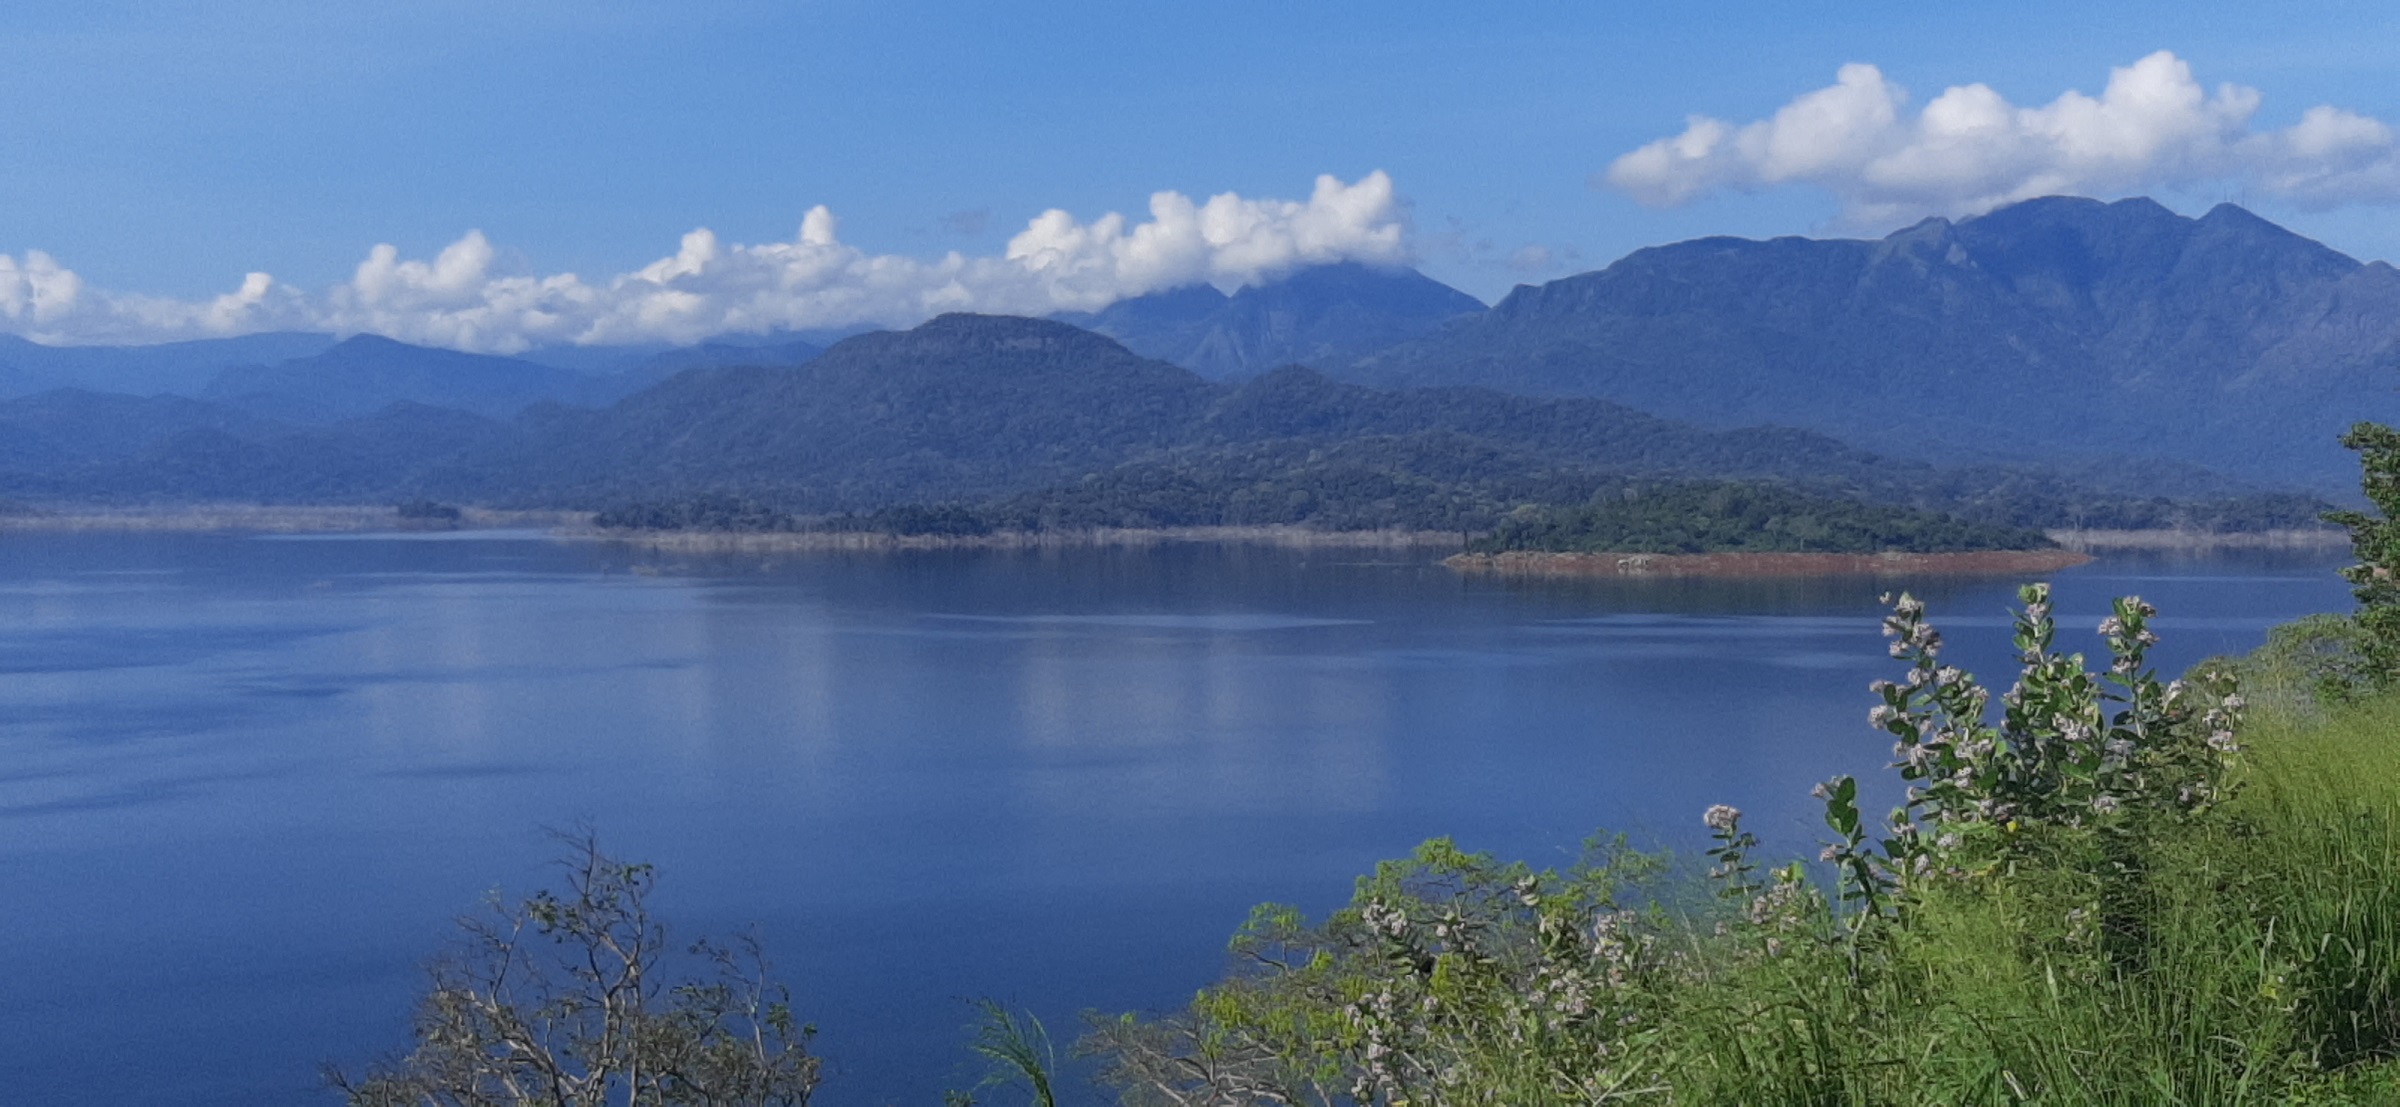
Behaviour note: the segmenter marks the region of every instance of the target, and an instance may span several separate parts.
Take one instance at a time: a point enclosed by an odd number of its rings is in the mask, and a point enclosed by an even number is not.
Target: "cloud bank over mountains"
[[[957,310],[1032,315],[1101,309],[1118,300],[1203,281],[1229,288],[1264,283],[1302,267],[1343,261],[1405,266],[1418,259],[1406,207],[1382,170],[1350,182],[1320,175],[1305,200],[1154,193],[1144,218],[1112,213],[1087,221],[1055,208],[1030,219],[999,254],[924,257],[871,253],[843,241],[831,211],[809,209],[792,241],[731,244],[704,227],[687,233],[671,255],[613,277],[531,271],[472,230],[427,260],[376,245],[343,284],[305,290],[253,271],[226,293],[193,301],[95,288],[47,252],[0,253],[0,331],[52,343],[146,343],[280,330],[381,334],[407,342],[502,354],[556,344],[691,343],[717,335],[872,324],[902,327]],[[2070,90],[2039,106],[2018,106],[1984,83],[1951,87],[1921,105],[1873,64],[1843,65],[1834,84],[1796,96],[1766,117],[1743,123],[1694,115],[1682,131],[1625,153],[1592,180],[1651,206],[1674,207],[1711,194],[1814,185],[1838,198],[1845,229],[1877,232],[1927,215],[1972,215],[2016,201],[2054,194],[2107,196],[2201,188],[2310,208],[2400,203],[2400,131],[2380,120],[2328,104],[2309,108],[2287,127],[2259,126],[2260,91],[2231,83],[2205,88],[2182,58],[2163,50],[2112,71],[2098,96]],[[1558,257],[1531,246],[1509,259],[1522,274],[1545,273]],[[980,209],[949,217],[978,224],[990,215]]]
[[[2391,125],[2332,106],[2311,107],[2290,127],[2262,130],[2252,125],[2263,98],[2257,89],[2228,84],[2205,90],[2184,60],[2162,50],[2113,71],[2099,97],[2070,90],[2041,107],[2018,107],[1982,83],[1949,88],[1912,114],[1908,93],[1871,64],[1844,65],[1834,84],[1796,97],[1767,118],[1743,124],[1694,115],[1682,132],[1624,154],[1593,180],[1652,206],[1676,206],[1720,190],[1753,191],[1800,183],[1826,188],[1842,202],[1844,221],[1859,227],[1887,226],[1926,215],[1971,215],[2022,199],[2059,194],[2107,196],[2199,185],[2225,185],[2310,208],[2400,201],[2400,146]]]
[[[314,295],[253,271],[235,291],[199,302],[96,290],[45,252],[0,256],[0,331],[53,343],[145,343],[276,330],[367,332],[422,344],[504,354],[549,344],[693,342],[718,334],[859,324],[910,325],[942,312],[964,310],[1031,315],[1102,308],[1120,299],[1203,281],[1227,287],[1263,283],[1299,267],[1345,261],[1401,266],[1412,261],[1405,208],[1387,174],[1377,170],[1352,183],[1321,175],[1307,200],[1253,199],[1226,192],[1200,202],[1172,190],[1152,195],[1144,222],[1114,212],[1085,223],[1055,208],[1032,219],[999,256],[919,258],[871,254],[841,241],[834,215],[822,205],[807,212],[794,241],[729,245],[704,227],[685,234],[675,254],[607,280],[508,271],[485,234],[472,230],[430,260],[404,259],[391,244],[374,246],[349,281]]]

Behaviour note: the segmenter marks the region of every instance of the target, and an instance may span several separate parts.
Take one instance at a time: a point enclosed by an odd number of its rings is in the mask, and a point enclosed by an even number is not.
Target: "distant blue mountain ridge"
[[[183,398],[201,405],[150,405],[136,424],[179,430],[142,441],[153,453],[196,434],[256,440],[264,428],[360,428],[396,407],[458,411],[439,442],[510,440],[528,471],[578,473],[578,496],[609,468],[547,429],[623,408],[584,429],[604,441],[677,443],[669,472],[737,474],[753,486],[800,490],[837,451],[766,440],[807,427],[872,452],[883,439],[910,443],[907,465],[879,468],[860,495],[906,496],[910,472],[1016,479],[972,459],[1049,457],[1044,474],[1124,456],[1123,443],[1186,441],[1151,423],[1195,394],[1144,366],[1170,365],[1206,380],[1246,380],[1292,363],[1370,390],[1468,387],[1524,397],[1597,400],[1694,428],[1785,427],[1835,438],[1878,456],[1966,464],[2038,464],[2114,487],[2355,489],[2355,463],[2333,440],[2355,419],[2400,420],[2400,270],[2354,260],[2229,204],[2189,219],[2152,202],[2049,198],[1954,222],[1935,218],[1877,240],[1708,238],[1638,251],[1599,271],[1517,289],[1491,308],[1414,271],[1347,264],[1311,268],[1229,294],[1200,284],[1059,318],[1100,341],[1060,346],[1050,329],[1021,336],[1051,349],[1041,372],[988,402],[1029,407],[1083,402],[1075,387],[1118,396],[1112,373],[1148,380],[1111,406],[1142,429],[998,410],[954,425],[961,439],[930,433],[929,419],[987,373],[1029,371],[988,345],[787,332],[673,347],[556,348],[503,358],[418,347],[371,336],[273,334],[145,347],[48,347],[0,336],[0,437],[0,467],[27,472],[90,460],[66,444],[105,408],[88,393]],[[863,342],[890,386],[811,395],[829,376],[803,370]],[[1308,409],[1332,427],[1375,392],[1353,388]],[[735,381],[748,391],[738,403],[808,407],[792,420],[729,406]],[[585,458],[567,471],[527,458],[538,441]],[[1516,433],[1503,420],[1479,424],[1478,439],[1506,445]],[[1549,421],[1602,410],[1535,406],[1520,414]],[[790,471],[748,472],[739,458],[797,466]],[[510,495],[501,484],[460,478],[456,487]],[[1022,437],[1043,426],[1070,437],[1044,443]],[[70,490],[50,474],[22,489]],[[1004,446],[969,439],[984,432],[1014,435]],[[41,397],[63,387],[88,397]]]
[[[1880,452],[1953,461],[2149,457],[2328,492],[2356,486],[2356,463],[2334,440],[2356,419],[2400,420],[2400,271],[2382,262],[2362,263],[2229,204],[2189,219],[2151,201],[2054,198],[2024,202],[1960,222],[1932,218],[1878,240],[1708,238],[1638,251],[1599,271],[1517,289],[1481,316],[1334,368],[1337,377],[1382,388],[1467,383],[1528,395],[1596,397],[1711,427],[1774,421],[1835,435]]]
[[[1107,335],[1138,354],[1176,364],[1215,379],[1244,377],[1294,363],[1319,368],[1338,366],[1486,311],[1483,302],[1410,269],[1343,263],[1301,269],[1275,281],[1239,289],[1229,296],[1206,284],[1192,285],[1120,301],[1096,313],[1061,313],[1050,318]]]

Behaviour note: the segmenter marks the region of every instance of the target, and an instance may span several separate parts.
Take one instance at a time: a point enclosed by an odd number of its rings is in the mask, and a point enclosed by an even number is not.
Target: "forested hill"
[[[432,491],[461,498],[570,503],[657,492],[732,491],[805,507],[861,506],[907,499],[978,494],[1058,480],[1187,440],[1217,391],[1188,370],[1138,357],[1104,337],[1062,324],[1012,317],[947,315],[907,332],[878,332],[847,339],[801,366],[705,368],[689,371],[601,411],[552,409],[530,414],[503,448],[462,458],[425,477]]]
[[[1965,221],[1929,220],[1878,241],[1709,238],[1639,251],[1600,271],[1516,290],[1484,316],[1354,362],[1337,375],[1387,387],[1469,383],[1531,395],[1605,397],[1654,414],[1721,427],[1776,422],[1820,430],[1889,454],[1917,457],[2057,460],[2108,454],[2176,459],[2259,480],[2337,491],[2355,482],[2355,462],[2333,443],[2350,421],[2400,417],[2400,270],[2359,262],[2227,204],[2193,220],[2143,198],[2112,203],[2056,198],[2025,202]]]

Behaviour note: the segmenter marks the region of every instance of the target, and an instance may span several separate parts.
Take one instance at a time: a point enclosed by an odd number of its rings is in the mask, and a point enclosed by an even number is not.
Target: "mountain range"
[[[502,449],[425,474],[425,493],[471,499],[590,503],[628,496],[736,492],[806,511],[861,510],[903,501],[977,498],[1082,479],[1132,461],[1197,458],[1230,447],[1299,442],[1312,448],[1376,437],[1442,434],[1507,454],[1515,465],[1575,465],[1630,471],[1838,478],[1872,473],[1879,459],[1824,436],[1776,428],[1710,431],[1651,417],[1603,400],[1522,398],[1469,387],[1386,392],[1335,381],[1296,365],[1241,382],[1213,382],[1165,362],[1140,357],[1113,340],[1062,323],[998,316],[948,315],[909,331],[853,337],[798,368],[741,367],[694,370],[604,410],[549,410],[522,421]]]
[[[1657,418],[1602,399],[1521,397],[1468,387],[1376,391],[1294,365],[1237,382],[1214,382],[1065,323],[1010,317],[948,315],[911,330],[856,336],[797,366],[698,366],[602,409],[539,402],[507,420],[404,401],[369,414],[305,422],[178,396],[132,397],[67,390],[0,402],[0,493],[22,500],[368,502],[429,498],[503,506],[603,508],[726,498],[780,513],[863,514],[890,526],[894,509],[955,504],[966,516],[900,512],[903,527],[964,517],[1065,527],[1178,525],[1195,521],[1482,530],[1522,503],[1576,503],[1634,480],[1765,479],[1828,494],[1965,514],[1981,522],[2260,525],[2307,521],[2321,505],[2301,496],[2214,507],[2175,504],[2140,490],[2019,468],[1942,467],[1876,455],[1813,432],[1773,427],[1713,429]],[[643,517],[691,517],[675,507]]]
[[[1704,239],[1637,251],[1602,270],[1516,290],[1476,319],[1359,359],[1335,371],[1346,379],[1386,387],[1468,383],[1531,395],[1603,397],[1663,416],[1723,427],[1770,421],[1805,427],[1899,456],[2018,461],[2126,456],[2174,459],[2257,480],[2331,490],[2355,485],[2355,463],[2334,441],[2353,420],[2400,418],[2400,272],[2381,262],[2363,264],[2229,204],[2189,219],[2150,201],[2055,198],[2025,202],[1959,223],[1933,218],[1879,240]]]
[[[2351,420],[2400,416],[2390,364],[2400,339],[2400,271],[2351,259],[2228,205],[2191,220],[2149,202],[2052,199],[1957,222],[1930,220],[1880,240],[1706,239],[1640,251],[1601,271],[1518,289],[1490,309],[1413,271],[1327,265],[1229,295],[1207,286],[1171,290],[1055,321],[959,314],[903,332],[763,336],[694,346],[555,349],[505,358],[420,348],[372,336],[270,335],[142,348],[55,348],[0,338],[0,493],[33,498],[367,499],[427,495],[492,503],[592,506],[639,496],[740,492],[795,510],[854,511],[907,502],[987,499],[1071,486],[1138,498],[1195,473],[1279,488],[1328,464],[1416,466],[1493,491],[1570,471],[1803,480],[1915,503],[2074,504],[2096,493],[2217,497],[2276,486],[2332,494],[2355,487],[2355,464],[2332,440]]]
[[[12,398],[63,388],[141,395],[172,394],[196,397],[220,373],[228,368],[275,363],[320,354],[337,343],[332,335],[274,332],[221,339],[211,339],[143,346],[47,346],[12,335],[0,335],[0,398]]]

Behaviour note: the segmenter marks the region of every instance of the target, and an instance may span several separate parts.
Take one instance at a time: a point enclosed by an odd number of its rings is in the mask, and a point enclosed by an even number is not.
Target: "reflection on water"
[[[1595,827],[1688,847],[1705,804],[1732,801],[1795,853],[1814,841],[1807,786],[1833,772],[1875,773],[1885,752],[1863,725],[1866,681],[1885,674],[1875,596],[1902,583],[1926,598],[1969,668],[2005,667],[2008,582],[1970,579],[1520,580],[1466,577],[1386,554],[1246,548],[696,557],[485,535],[285,541],[196,536],[9,535],[0,552],[0,850],[12,934],[0,953],[0,1064],[30,1103],[312,1102],[318,1061],[364,1057],[402,1042],[417,962],[437,947],[447,918],[498,885],[521,891],[542,877],[543,827],[589,823],[617,850],[664,866],[663,908],[691,934],[758,924],[836,1063],[831,1102],[932,1102],[953,1083],[966,995],[1029,1003],[1060,1027],[1082,1009],[1172,1005],[1217,972],[1224,939],[1255,901],[1336,904],[1364,868],[1433,834],[1539,861],[1561,860]],[[2058,609],[2069,626],[2097,623],[2110,593],[2139,592],[2159,605],[2167,666],[2253,645],[2275,621],[2348,603],[2331,554],[2113,558],[2060,574]],[[79,1046],[104,1034],[130,1063],[96,1077]]]

